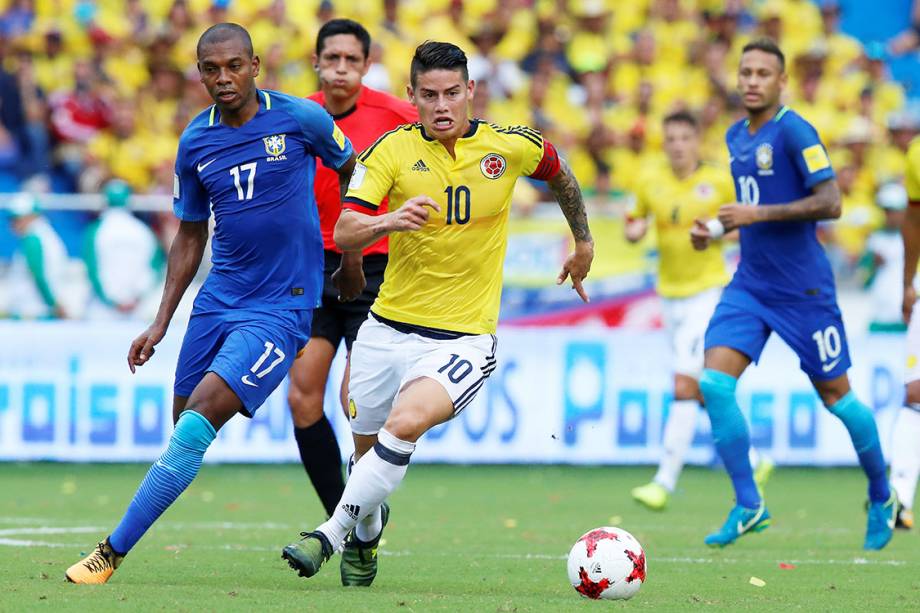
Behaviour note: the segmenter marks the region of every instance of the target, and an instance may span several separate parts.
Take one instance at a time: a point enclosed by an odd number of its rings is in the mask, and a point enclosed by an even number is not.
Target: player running
[[[575,240],[575,250],[565,261],[557,283],[569,277],[582,300],[588,301],[582,285],[593,258],[593,246],[580,190],[571,170],[539,132],[525,127],[499,127],[468,117],[468,106],[474,90],[463,51],[451,43],[427,42],[417,48],[411,64],[409,97],[418,110],[421,123],[398,128],[381,137],[359,157],[335,232],[336,243],[346,251],[359,250],[390,234],[390,257],[381,291],[353,346],[349,394],[357,459],[340,504],[330,519],[283,550],[283,556],[302,576],[313,576],[359,523],[377,540],[382,526],[380,506],[402,481],[418,439],[431,428],[449,420],[467,407],[496,366],[496,331],[510,201],[515,182],[521,175],[547,181],[567,220]],[[386,196],[398,207],[383,216],[374,216],[378,203]]]
[[[697,225],[691,233],[695,246],[703,248],[723,231],[740,228],[741,262],[716,309],[705,335],[705,365],[699,384],[710,419],[716,448],[732,481],[737,501],[721,529],[705,538],[707,545],[729,545],[744,533],[764,530],[771,517],[754,481],[748,455],[751,438],[735,397],[736,382],[752,360],[757,361],[770,334],[775,331],[798,355],[801,369],[809,376],[825,406],[845,424],[868,480],[870,505],[864,548],[881,550],[891,539],[897,505],[886,478],[884,461],[872,412],[855,397],[846,374],[850,364],[845,332],[836,300],[833,274],[816,234],[816,220],[838,218],[841,212],[840,193],[826,152],[813,126],[779,101],[787,80],[784,55],[773,41],[762,38],[743,47],[738,76],[739,88],[748,117],[729,128],[726,137],[739,203],[721,206],[717,218]]]
[[[208,237],[208,219],[213,208],[216,223],[212,246],[213,268],[197,296],[179,356],[174,387],[173,415],[176,425],[166,450],[150,469],[118,526],[89,556],[67,569],[66,578],[73,583],[105,583],[143,534],[195,478],[205,452],[222,425],[239,412],[250,418],[285,376],[296,354],[309,339],[311,310],[319,304],[322,287],[322,245],[312,187],[315,156],[347,178],[355,163],[351,144],[319,104],[255,87],[260,64],[246,30],[236,24],[222,23],[207,29],[198,41],[197,54],[201,79],[215,103],[192,120],[180,139],[176,163],[174,210],[182,225],[169,253],[167,280],[155,322],[131,343],[127,360],[132,373],[152,357],[155,345],[162,340],[177,306],[199,266]]]
[[[918,478],[920,478],[920,315],[917,311],[915,281],[920,250],[920,138],[915,138],[908,149],[905,182],[909,204],[902,228],[904,248],[903,295],[903,316],[908,325],[907,336],[907,361],[905,373],[906,395],[905,404],[899,411],[892,439],[891,470],[891,482],[902,507],[898,514],[896,526],[907,530],[913,527],[913,517],[912,510]]]
[[[625,227],[627,241],[637,242],[645,236],[649,226],[648,216],[654,217],[659,257],[657,290],[662,299],[665,326],[670,337],[675,370],[673,397],[662,440],[663,454],[656,474],[652,482],[632,490],[632,497],[654,511],[663,509],[675,487],[695,433],[700,397],[698,381],[703,367],[703,337],[708,323],[728,279],[720,241],[705,251],[695,251],[686,239],[697,218],[715,216],[720,205],[735,201],[732,179],[727,169],[700,162],[700,128],[695,116],[685,111],[677,111],[663,119],[664,149],[669,163],[654,165],[640,181],[636,200]],[[770,462],[752,461],[757,467],[758,484],[767,477],[772,467]]]
[[[302,355],[295,360],[290,372],[288,399],[293,418],[295,435],[303,465],[327,512],[330,517],[344,490],[340,451],[332,428],[323,411],[324,394],[330,367],[340,343],[344,338],[346,351],[350,351],[359,327],[364,321],[382,282],[387,259],[387,242],[385,238],[370,246],[362,252],[352,252],[343,259],[333,240],[333,229],[341,211],[341,197],[338,172],[326,167],[318,159],[314,187],[324,245],[325,272],[321,306],[313,312],[310,340]],[[362,79],[370,67],[369,52],[372,38],[360,23],[345,19],[334,19],[325,23],[318,32],[313,62],[319,76],[321,90],[309,97],[327,110],[358,151],[367,147],[383,133],[400,125],[417,121],[417,113],[411,103],[362,85]],[[347,287],[341,284],[340,267],[351,267],[349,278],[356,282]],[[341,386],[343,408],[347,401],[347,367]],[[386,211],[385,202],[380,208],[381,213]]]

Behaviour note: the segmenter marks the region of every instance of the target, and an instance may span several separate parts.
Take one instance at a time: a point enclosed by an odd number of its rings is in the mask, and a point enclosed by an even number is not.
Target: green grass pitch
[[[704,534],[721,523],[730,505],[729,480],[720,472],[698,469],[687,470],[667,512],[648,512],[631,501],[628,490],[651,477],[651,468],[412,466],[401,489],[391,499],[393,513],[380,558],[380,572],[374,587],[344,589],[339,584],[337,555],[313,580],[300,579],[280,558],[280,548],[323,519],[321,508],[299,466],[205,466],[192,486],[146,535],[106,586],[75,586],[63,582],[64,570],[114,527],[147,467],[134,465],[0,464],[0,610],[104,611],[109,610],[232,611],[302,610],[335,611],[591,611],[618,607],[642,610],[915,610],[920,604],[920,535],[899,531],[885,552],[863,552],[865,480],[857,470],[777,469],[766,493],[775,524],[764,533],[747,536],[725,550],[710,550],[701,545]],[[611,523],[629,530],[644,544],[648,561],[648,580],[636,597],[624,604],[583,600],[567,583],[564,558],[576,538],[589,529]],[[762,588],[750,584],[752,576],[767,582]]]

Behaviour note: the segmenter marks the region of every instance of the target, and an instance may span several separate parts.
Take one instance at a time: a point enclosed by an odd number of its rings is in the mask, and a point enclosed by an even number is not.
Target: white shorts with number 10
[[[410,382],[423,377],[434,379],[444,387],[454,404],[454,416],[463,410],[473,399],[495,368],[497,339],[491,334],[465,336],[455,339],[433,339],[417,334],[398,331],[369,315],[361,327],[352,348],[349,385],[349,408],[352,430],[355,434],[366,435],[376,434],[384,425],[401,389]]]

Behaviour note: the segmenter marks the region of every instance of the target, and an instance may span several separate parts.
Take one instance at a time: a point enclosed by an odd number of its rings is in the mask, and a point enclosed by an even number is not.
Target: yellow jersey
[[[659,252],[658,293],[666,298],[683,298],[711,288],[724,285],[728,280],[720,242],[715,240],[707,250],[698,251],[693,248],[689,234],[696,219],[715,218],[721,205],[735,202],[735,195],[732,178],[728,170],[709,164],[701,164],[698,169],[683,179],[677,178],[667,163],[657,165],[639,180],[635,203],[630,213],[630,217],[641,218],[654,217]]]
[[[915,137],[910,144],[906,156],[906,160],[904,184],[908,197],[911,202],[920,202],[920,137]]]
[[[429,210],[429,221],[418,231],[389,234],[389,258],[380,292],[371,310],[375,314],[402,323],[468,334],[494,333],[497,325],[511,196],[518,177],[535,174],[544,158],[544,142],[540,133],[527,127],[502,127],[473,119],[468,132],[456,142],[454,159],[441,143],[427,135],[420,123],[405,125],[385,134],[359,156],[344,203],[345,208],[374,210],[386,196],[393,212],[414,196],[427,195],[440,205],[441,211]]]

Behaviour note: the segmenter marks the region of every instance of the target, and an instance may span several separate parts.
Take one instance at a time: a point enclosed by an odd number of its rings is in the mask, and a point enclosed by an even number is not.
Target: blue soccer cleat
[[[737,505],[732,509],[720,530],[705,537],[705,545],[723,547],[732,543],[742,535],[749,532],[759,532],[765,530],[770,524],[770,514],[762,501],[758,508],[752,509]]]
[[[874,502],[869,505],[867,526],[864,546],[865,550],[882,550],[892,538],[898,514],[898,504],[895,492],[893,490],[888,500],[883,502]]]

